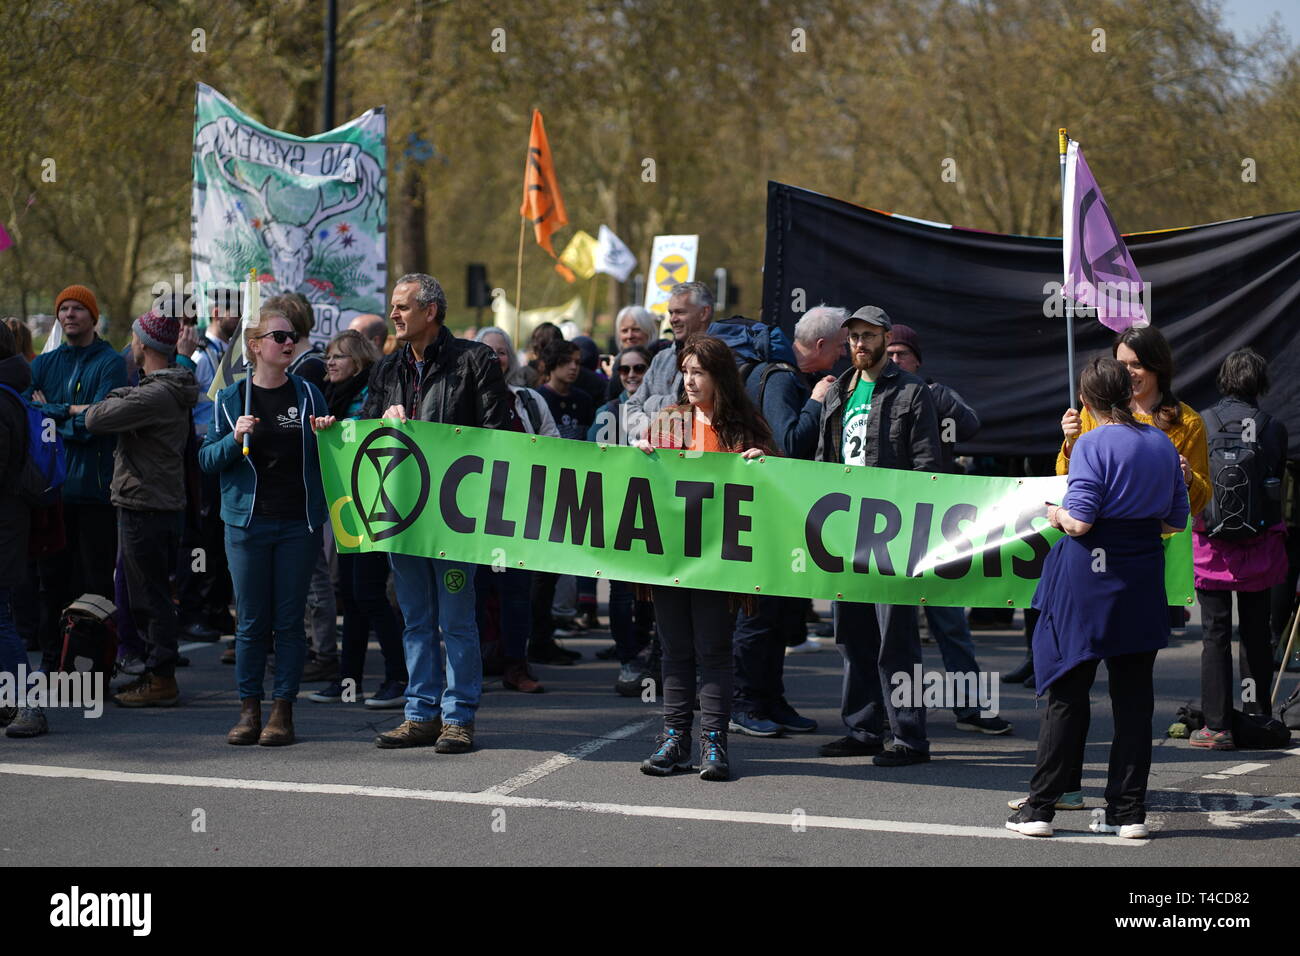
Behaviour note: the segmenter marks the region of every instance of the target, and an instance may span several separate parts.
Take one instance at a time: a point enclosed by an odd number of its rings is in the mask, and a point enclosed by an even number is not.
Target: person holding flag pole
[[[227,735],[228,744],[275,746],[294,743],[293,709],[299,688],[307,646],[304,621],[307,592],[327,513],[313,421],[329,415],[324,397],[313,384],[287,372],[299,335],[284,312],[257,308],[255,279],[250,284],[240,341],[250,373],[222,389],[215,398],[214,417],[199,454],[201,469],[220,478],[226,550],[236,601],[236,678],[241,707],[240,719]],[[275,650],[273,709],[264,729],[261,716],[266,666],[273,639]]]

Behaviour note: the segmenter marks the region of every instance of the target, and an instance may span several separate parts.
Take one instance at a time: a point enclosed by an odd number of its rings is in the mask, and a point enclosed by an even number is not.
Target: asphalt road
[[[0,816],[0,866],[429,865],[785,865],[1279,866],[1294,864],[1300,823],[1300,745],[1288,751],[1202,752],[1182,741],[1156,737],[1149,795],[1151,841],[1127,841],[1088,833],[1091,808],[1101,806],[1111,722],[1100,671],[1084,779],[1088,811],[1057,814],[1054,839],[1026,838],[1005,830],[1006,800],[1024,793],[1032,771],[1037,722],[1032,691],[1002,684],[1001,710],[1016,732],[998,738],[958,731],[949,712],[930,712],[933,762],[908,768],[876,768],[866,759],[821,759],[817,746],[839,735],[840,657],[831,644],[822,653],[787,657],[787,695],[800,711],[822,723],[818,733],[777,739],[731,737],[732,781],[708,784],[692,774],[652,779],[637,772],[658,728],[658,705],[618,697],[611,691],[618,666],[592,657],[609,639],[600,634],[564,642],[585,655],[576,667],[536,667],[548,693],[533,697],[507,691],[490,678],[478,716],[475,752],[445,757],[428,748],[393,752],[373,747],[374,734],[401,722],[401,712],[300,700],[295,716],[300,742],[289,748],[231,748],[223,740],[237,713],[233,668],[219,664],[220,644],[191,647],[192,666],[178,672],[183,698],[178,708],[128,711],[109,706],[98,720],[54,712],[50,735],[32,740],[0,739],[0,793],[9,811]],[[1157,658],[1155,735],[1163,732],[1180,704],[1199,695],[1199,628],[1194,625]],[[980,662],[988,671],[1008,671],[1020,662],[1023,644],[1018,632],[976,633]],[[378,686],[378,650],[372,645],[366,691]],[[925,645],[926,668],[941,668],[934,644]]]

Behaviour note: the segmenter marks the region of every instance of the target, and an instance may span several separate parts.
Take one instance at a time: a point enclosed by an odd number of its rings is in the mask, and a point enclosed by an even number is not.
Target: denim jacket
[[[213,419],[199,453],[200,466],[204,472],[219,474],[221,482],[221,517],[226,524],[246,528],[252,520],[257,488],[257,473],[252,461],[242,455],[242,443],[235,440],[233,433],[235,422],[243,413],[245,379],[228,386],[217,394]],[[288,375],[295,386],[299,406],[303,411],[303,457],[304,513],[310,531],[325,523],[327,513],[315,433],[310,426],[309,418],[329,414],[324,398],[316,387],[298,376]]]

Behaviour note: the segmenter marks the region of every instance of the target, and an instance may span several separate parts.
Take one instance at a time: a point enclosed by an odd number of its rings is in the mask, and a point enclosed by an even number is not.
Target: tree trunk
[[[428,249],[425,210],[425,185],[421,170],[413,163],[408,163],[404,171],[404,180],[402,186],[402,205],[398,213],[400,223],[398,256],[399,274],[415,272],[427,272],[428,260]]]

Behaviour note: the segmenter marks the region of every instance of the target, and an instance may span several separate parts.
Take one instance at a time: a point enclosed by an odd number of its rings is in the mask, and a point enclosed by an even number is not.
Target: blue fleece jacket
[[[46,399],[44,403],[32,402],[55,422],[64,443],[68,477],[61,491],[64,502],[71,504],[110,504],[110,488],[113,475],[116,435],[93,435],[84,427],[85,411],[70,415],[69,408],[75,405],[90,405],[101,401],[112,389],[127,386],[126,362],[108,343],[96,336],[88,346],[80,347],[65,343],[53,351],[36,356],[31,366],[32,386],[24,395],[30,400],[38,389]]]
[[[202,471],[220,475],[222,503],[221,518],[227,524],[243,528],[248,526],[252,519],[257,486],[257,473],[252,461],[242,455],[242,443],[235,440],[233,433],[235,422],[244,412],[244,378],[220,391],[214,403],[214,416],[198,455]],[[304,513],[310,530],[324,524],[327,514],[315,433],[308,423],[308,418],[329,415],[323,395],[314,385],[295,375],[288,375],[289,380],[294,383],[303,421]]]

